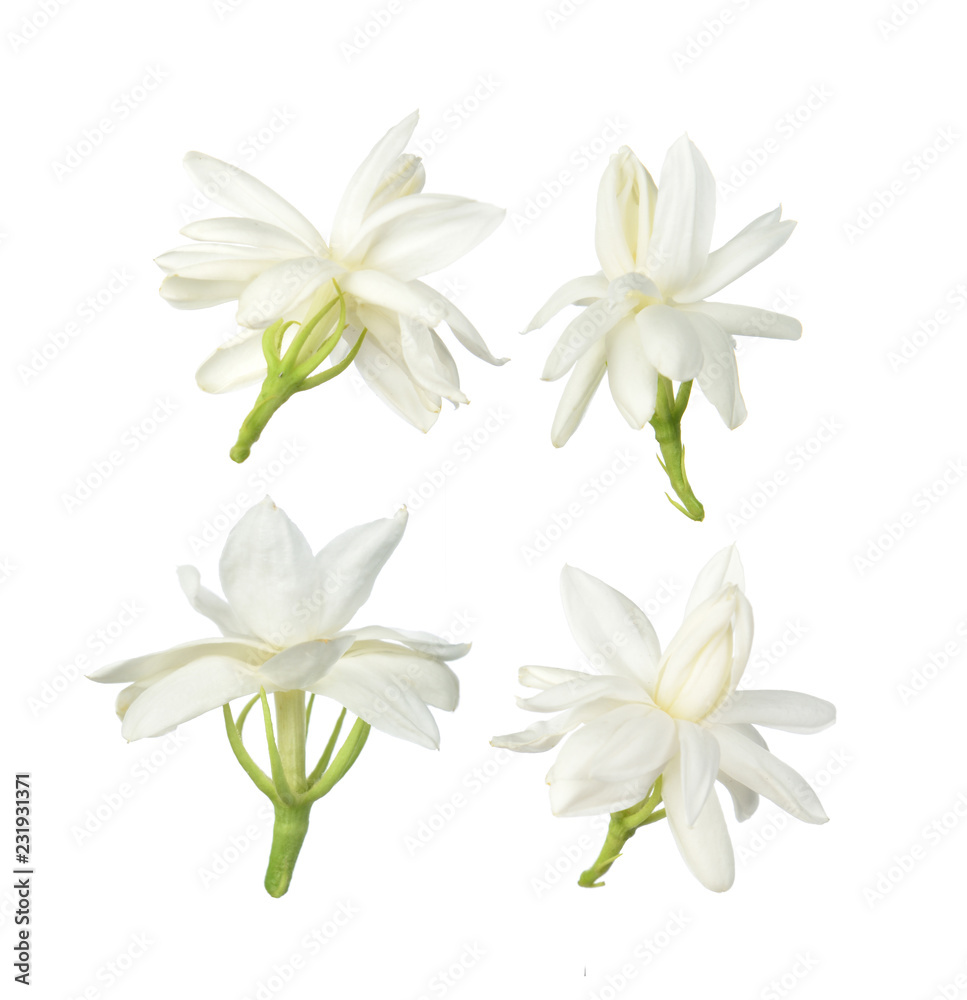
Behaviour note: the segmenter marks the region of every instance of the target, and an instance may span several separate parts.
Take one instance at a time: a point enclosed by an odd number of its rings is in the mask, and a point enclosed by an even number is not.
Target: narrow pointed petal
[[[678,308],[680,312],[690,314],[699,314],[710,318],[727,333],[733,336],[753,336],[773,339],[796,340],[800,338],[802,333],[802,324],[797,320],[790,316],[754,307],[715,302],[699,302]]]
[[[312,252],[313,248],[288,230],[276,225],[256,219],[225,217],[200,220],[191,223],[180,230],[182,235],[193,240],[208,242],[239,244],[250,247],[272,249],[305,257]]]
[[[678,718],[675,723],[679,743],[681,790],[686,825],[691,828],[695,825],[712,791],[719,769],[719,747],[715,739],[706,728]]]
[[[600,272],[595,275],[584,276],[572,279],[555,291],[536,314],[523,332],[528,333],[543,326],[563,309],[572,304],[579,304],[584,300],[593,300],[606,297],[608,289],[608,279]]]
[[[465,403],[470,402],[460,388],[456,371],[442,361],[433,338],[433,331],[423,324],[406,316],[400,316],[400,329],[403,358],[411,374],[427,391],[439,395],[456,403]]]
[[[394,517],[376,520],[347,530],[328,543],[315,557],[310,571],[315,582],[312,589],[317,599],[312,618],[312,625],[317,635],[331,635],[343,628],[369,597],[378,574],[397,546],[403,534],[407,519],[406,508],[401,508]]]
[[[189,152],[184,159],[185,168],[195,185],[220,205],[245,216],[268,223],[289,232],[303,242],[316,253],[327,253],[327,247],[322,237],[307,219],[290,204],[260,181],[235,166],[198,152]]]
[[[585,672],[560,668],[531,665],[519,668],[518,677],[519,683],[523,686],[543,690],[568,682],[580,682],[588,676]]]
[[[551,430],[551,439],[554,447],[562,447],[570,438],[581,422],[606,370],[606,344],[602,338],[588,350],[575,366],[566,384],[557,408]]]
[[[578,679],[563,682],[530,697],[517,699],[518,706],[529,711],[542,712],[556,712],[572,708],[589,701],[604,698],[620,703],[637,703],[650,706],[651,702],[647,694],[637,682],[625,677],[614,675],[598,675],[581,673]]]
[[[817,796],[804,778],[769,752],[727,726],[716,726],[711,730],[719,744],[721,753],[721,771],[773,802],[796,818],[808,823],[820,824],[829,820]]]
[[[634,319],[628,317],[620,322],[606,337],[607,370],[611,394],[621,414],[634,429],[642,429],[654,414],[657,394],[657,371],[646,356],[640,330]]]
[[[564,736],[571,732],[579,726],[621,706],[621,702],[606,698],[595,698],[546,719],[539,720],[520,732],[492,737],[491,746],[508,749],[518,752],[532,753],[543,752],[556,746]]]
[[[626,298],[614,299],[610,297],[598,300],[588,306],[566,326],[548,358],[541,377],[545,380],[553,381],[563,376],[600,340],[632,310],[632,303]]]
[[[196,373],[196,383],[204,392],[217,393],[229,392],[262,381],[265,377],[267,370],[261,335],[257,330],[248,335],[221,345],[204,361]]]
[[[246,630],[226,601],[202,585],[199,571],[194,566],[184,565],[177,568],[178,581],[191,606],[214,623],[224,636],[246,636]]]
[[[703,355],[702,368],[696,380],[704,395],[715,407],[729,429],[735,429],[743,423],[747,416],[747,411],[741,392],[734,348],[731,338],[720,328],[714,330],[702,328],[699,332]]]
[[[283,255],[255,247],[237,246],[226,244],[189,244],[164,253],[155,259],[155,263],[168,274],[176,274],[186,278],[209,280],[248,281],[262,271],[275,264]]]
[[[348,250],[369,209],[371,202],[378,194],[387,174],[392,171],[412,135],[418,121],[418,112],[413,112],[386,133],[373,148],[354,173],[341,198],[336,211],[331,232],[331,242],[335,253],[342,254]]]
[[[260,685],[254,670],[236,660],[223,656],[214,655],[202,657],[163,677],[136,697],[125,712],[122,725],[122,736],[129,741],[160,735],[185,722],[240,697],[257,693]]]
[[[472,354],[492,365],[500,366],[506,363],[509,359],[505,357],[498,358],[492,354],[481,335],[470,321],[455,305],[428,286],[417,280],[409,283],[428,299],[427,311],[423,320],[431,329],[441,317],[450,328],[455,337],[462,346]]]
[[[644,612],[623,594],[582,570],[566,565],[561,575],[561,593],[568,625],[579,647],[594,667],[604,673],[617,674],[641,684],[647,696],[653,695],[657,681],[657,669],[661,653],[659,641],[653,627]]]
[[[364,221],[368,220],[380,208],[398,199],[419,193],[423,190],[426,178],[425,170],[420,157],[413,154],[402,154],[387,170],[369,203]]]
[[[441,660],[447,661],[461,658],[467,654],[471,647],[470,643],[450,643],[430,633],[425,632],[378,626],[366,626],[359,628],[354,628],[352,632],[358,642],[369,640],[379,640],[398,643],[416,651]]]
[[[195,640],[163,651],[105,665],[90,674],[89,679],[102,683],[134,682],[149,681],[157,675],[169,673],[199,659],[212,656],[232,659],[253,667],[264,661],[270,653],[260,644],[240,638]]]
[[[625,158],[621,152],[611,156],[598,187],[595,234],[595,249],[604,272],[610,279],[635,269],[634,251],[628,244],[619,198],[619,185],[622,179],[622,165]]]
[[[716,595],[725,587],[732,584],[744,591],[745,579],[742,563],[736,545],[731,545],[719,551],[701,570],[691,591],[685,610],[685,617],[691,614],[697,607]]]
[[[770,690],[745,690],[733,692],[715,715],[716,723],[751,723],[789,732],[808,734],[819,732],[835,723],[836,713],[835,706],[829,702],[813,696],[797,692]]]
[[[307,624],[314,597],[315,567],[311,550],[304,536],[286,515],[268,497],[246,512],[228,535],[219,564],[219,573],[223,591],[234,613],[249,633],[279,647],[314,637]]]
[[[710,245],[715,212],[715,180],[704,158],[688,137],[684,135],[669,149],[661,172],[646,270],[667,295],[672,294],[695,278],[706,262]]]
[[[736,820],[741,823],[752,817],[758,808],[760,801],[759,795],[744,785],[719,771],[717,779],[729,793],[733,803]]]
[[[680,762],[676,757],[667,767],[663,775],[662,793],[669,825],[682,857],[696,878],[707,888],[716,892],[726,891],[733,885],[735,873],[734,852],[717,795],[713,791],[708,797],[697,821],[691,826],[687,823],[685,803],[683,798]]]
[[[695,278],[674,295],[677,302],[694,302],[704,299],[720,290],[753,268],[773,254],[787,241],[796,225],[794,221],[777,221],[781,208],[766,214],[755,220],[719,249],[709,254],[704,267]]]
[[[201,309],[237,300],[246,287],[246,283],[241,281],[226,281],[204,280],[186,278],[175,275],[169,275],[163,280],[159,290],[161,297],[173,307],[181,309]]]

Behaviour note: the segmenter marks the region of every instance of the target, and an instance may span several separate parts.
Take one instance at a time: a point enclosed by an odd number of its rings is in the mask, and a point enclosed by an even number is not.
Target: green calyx
[[[368,331],[364,328],[348,353],[342,360],[319,373],[314,374],[339,343],[346,326],[346,305],[344,295],[333,280],[336,295],[308,320],[301,325],[295,321],[278,320],[265,330],[262,337],[262,348],[267,367],[267,373],[254,406],[243,422],[236,443],[229,452],[232,460],[240,464],[247,459],[254,444],[275,412],[296,392],[305,391],[332,379],[345,370],[355,358]],[[282,346],[287,331],[294,326],[301,327],[283,353]]]
[[[593,865],[582,873],[578,881],[579,886],[590,888],[603,887],[605,883],[600,880],[608,871],[621,854],[623,847],[639,828],[663,819],[666,814],[664,809],[657,809],[662,800],[661,789],[662,779],[660,775],[646,798],[630,808],[611,814],[609,826],[605,841],[600,853]]]
[[[261,689],[259,694],[248,701],[236,720],[228,704],[222,706],[228,738],[236,758],[258,789],[272,801],[275,813],[272,843],[264,887],[271,896],[279,897],[287,893],[298,856],[308,830],[310,809],[315,802],[326,794],[345,776],[360,754],[369,734],[370,725],[358,718],[337,752],[336,747],[346,714],[346,708],[342,709],[320,758],[311,772],[306,774],[306,738],[315,696],[311,696],[307,707],[303,691],[276,692],[275,697],[275,726],[265,691]],[[258,766],[244,746],[242,732],[247,716],[257,702],[261,702],[270,766],[271,776]]]
[[[704,508],[695,496],[688,481],[684,465],[684,452],[681,433],[681,423],[691,391],[692,381],[681,382],[676,396],[671,380],[659,374],[655,412],[650,422],[655,432],[662,456],[659,461],[681,503],[666,494],[670,502],[692,520],[702,521],[705,515]]]

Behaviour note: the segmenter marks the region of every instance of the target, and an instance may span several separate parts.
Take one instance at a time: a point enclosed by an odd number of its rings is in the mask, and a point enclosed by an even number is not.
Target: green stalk
[[[657,388],[656,409],[651,421],[662,456],[659,462],[666,473],[672,487],[682,503],[677,502],[666,493],[670,502],[692,520],[703,521],[705,513],[703,506],[696,497],[688,481],[684,464],[684,452],[681,433],[681,421],[688,403],[692,385],[691,381],[681,383],[676,397],[671,380],[659,374]]]
[[[661,787],[662,779],[660,775],[646,798],[630,808],[611,814],[608,830],[604,844],[594,864],[582,873],[578,881],[579,886],[591,888],[601,887],[606,883],[599,881],[621,854],[624,846],[640,827],[653,823],[665,817],[665,810],[656,810],[661,801]]]

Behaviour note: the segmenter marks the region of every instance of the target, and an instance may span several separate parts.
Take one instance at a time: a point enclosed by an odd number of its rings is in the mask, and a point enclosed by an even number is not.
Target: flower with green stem
[[[217,203],[239,215],[194,221],[180,231],[193,242],[173,249],[156,260],[166,274],[160,295],[176,308],[197,309],[236,301],[239,335],[215,351],[197,372],[198,385],[215,394],[262,382],[259,398],[244,423],[230,457],[241,463],[275,411],[293,394],[326,382],[353,364],[366,384],[404,419],[425,432],[434,424],[445,398],[455,405],[466,403],[455,360],[435,329],[444,322],[460,344],[480,359],[499,366],[506,360],[494,357],[474,325],[447,298],[418,279],[455,261],[482,242],[502,221],[504,210],[462,197],[424,193],[425,172],[419,157],[403,152],[419,120],[415,112],[388,131],[356,170],[336,208],[329,241],[294,207],[261,182],[235,166],[198,152],[187,153],[184,165],[194,183]]]
[[[797,733],[816,733],[835,722],[835,707],[827,701],[797,692],[738,689],[752,646],[752,611],[743,592],[745,576],[734,546],[718,553],[700,573],[687,603],[684,622],[663,653],[647,616],[625,596],[585,572],[565,566],[560,585],[566,618],[579,648],[600,673],[532,666],[520,668],[520,682],[541,692],[518,703],[531,711],[557,714],[518,733],[493,738],[492,745],[522,752],[544,752],[568,737],[547,776],[553,813],[563,816],[611,814],[605,843],[595,863],[580,876],[580,886],[596,887],[638,829],[666,818],[681,854],[693,874],[710,890],[725,891],[734,883],[734,855],[715,785],[720,782],[731,795],[739,822],[754,814],[761,794],[806,823],[824,823],[827,817],[814,791],[799,774],[770,753],[756,725]]]
[[[221,707],[232,752],[258,789],[270,799],[276,812],[273,839],[265,886],[273,897],[286,893],[308,828],[310,808],[345,776],[360,754],[372,728],[428,748],[439,746],[439,730],[429,707],[452,711],[458,705],[459,683],[447,662],[465,656],[470,645],[449,643],[429,633],[379,626],[348,626],[370,594],[377,575],[402,538],[407,511],[345,531],[315,555],[295,525],[268,498],[249,510],[228,535],[218,569],[225,600],[201,585],[198,570],[187,566],[179,568],[179,581],[191,605],[217,625],[223,637],[203,639],[101,668],[90,676],[94,681],[126,684],[116,700],[124,738],[130,741],[162,735],[204,713]],[[307,736],[317,696],[334,702],[342,708],[317,763],[308,769]],[[257,765],[242,739],[246,719],[259,705],[267,740],[269,772]],[[356,718],[340,746],[339,742],[348,712]],[[244,696],[249,700],[236,716],[229,703]]]
[[[660,461],[679,500],[668,499],[692,520],[703,520],[704,509],[691,488],[685,472],[681,424],[694,380],[731,430],[739,426],[747,416],[739,385],[733,337],[737,335],[793,340],[801,336],[801,324],[790,316],[746,306],[705,300],[771,255],[787,241],[796,223],[781,220],[781,207],[757,218],[719,249],[709,253],[715,210],[715,181],[705,160],[686,135],[670,148],[664,163],[659,187],[629,147],[612,156],[598,189],[595,244],[601,272],[570,280],[557,290],[533,318],[525,333],[542,326],[572,303],[585,307],[565,328],[547,360],[542,377],[553,381],[571,372],[553,422],[552,443],[562,447],[576,430],[605,373],[618,411],[635,430],[651,423],[662,455]]]

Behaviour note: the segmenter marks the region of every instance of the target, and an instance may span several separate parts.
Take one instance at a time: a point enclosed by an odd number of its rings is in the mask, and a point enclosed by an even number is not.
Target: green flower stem
[[[226,729],[231,747],[238,761],[254,783],[273,803],[275,815],[272,843],[264,888],[275,898],[287,892],[300,851],[308,830],[310,809],[315,802],[329,792],[348,772],[362,751],[370,731],[369,724],[358,718],[341,747],[334,753],[346,714],[343,707],[318,764],[306,777],[306,735],[313,700],[306,707],[304,691],[275,692],[275,725],[266,694],[263,688],[258,695],[248,702],[236,720],[227,704],[223,708]],[[271,777],[257,765],[243,744],[241,733],[247,715],[259,700],[261,704],[271,767]]]
[[[672,504],[694,521],[703,521],[705,513],[703,506],[695,496],[688,481],[684,464],[684,451],[681,434],[681,421],[688,403],[692,385],[691,381],[681,383],[676,397],[671,380],[659,374],[657,390],[656,409],[651,421],[662,456],[659,461],[667,475],[672,487],[682,503],[676,502],[670,495],[666,494]]]
[[[593,888],[603,886],[604,882],[599,881],[607,872],[621,854],[623,847],[639,828],[665,818],[665,810],[656,810],[661,801],[661,787],[662,779],[660,775],[647,797],[636,805],[621,811],[612,813],[605,842],[594,864],[581,874],[577,884],[583,887]]]

